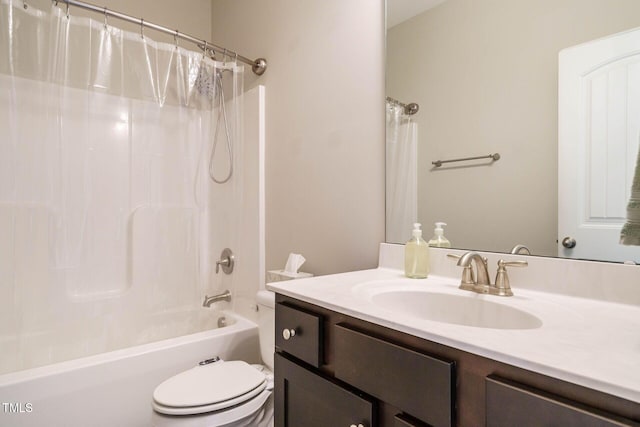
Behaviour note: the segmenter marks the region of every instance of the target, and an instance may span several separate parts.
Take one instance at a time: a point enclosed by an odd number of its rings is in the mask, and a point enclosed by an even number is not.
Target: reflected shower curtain
[[[217,78],[224,76],[230,134],[236,149],[241,142],[242,66],[215,62],[194,52],[109,26],[102,21],[70,16],[54,5],[48,12],[24,6],[22,1],[0,1],[0,237],[0,294],[4,296],[0,317],[0,373],[36,366],[193,332],[213,326],[202,323],[212,315],[188,315],[199,306],[210,274],[211,183],[208,173],[213,136],[217,125]],[[228,168],[224,139],[217,144],[216,167]],[[225,185],[232,191],[238,184],[233,179]]]
[[[417,219],[417,124],[413,122],[409,116],[405,114],[402,107],[386,102],[386,242],[404,243],[410,239],[413,226]]]

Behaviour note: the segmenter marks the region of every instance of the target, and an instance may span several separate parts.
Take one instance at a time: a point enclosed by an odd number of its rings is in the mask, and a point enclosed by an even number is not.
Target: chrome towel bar
[[[447,163],[465,161],[471,160],[486,159],[492,159],[492,161],[496,161],[500,159],[500,154],[498,153],[493,153],[495,154],[490,154],[486,156],[480,156],[463,158],[447,160],[441,160],[433,161],[432,163],[436,168],[442,166],[442,164]]]

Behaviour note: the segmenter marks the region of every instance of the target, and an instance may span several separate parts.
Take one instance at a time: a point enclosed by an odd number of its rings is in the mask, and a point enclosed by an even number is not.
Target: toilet
[[[252,365],[242,361],[208,360],[193,368],[173,376],[156,387],[153,394],[153,424],[158,427],[164,426],[187,427],[273,427],[273,373],[274,349],[275,293],[264,290],[257,293],[259,336],[261,356],[264,365]]]

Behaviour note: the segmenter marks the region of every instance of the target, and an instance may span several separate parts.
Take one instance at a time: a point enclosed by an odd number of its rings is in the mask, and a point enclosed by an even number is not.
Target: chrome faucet
[[[227,301],[227,302],[231,301],[231,294],[229,290],[225,290],[223,293],[209,297],[207,296],[206,295],[203,303],[203,307],[210,307],[212,303],[223,301]]]
[[[487,263],[487,259],[481,256],[478,252],[470,251],[461,256],[450,254],[448,256],[459,259],[457,265],[463,267],[463,274],[459,288],[479,293],[501,296],[512,296],[513,292],[511,290],[506,268],[508,266],[524,267],[528,265],[528,261],[509,261],[499,260],[495,284],[490,284]],[[475,280],[473,271],[471,267],[475,263]]]
[[[474,286],[489,286],[490,284],[487,265],[487,259],[481,256],[478,252],[470,251],[461,256],[458,261],[457,265],[465,268],[470,267],[473,261],[475,265],[475,273],[476,280],[472,282]]]
[[[520,244],[516,244],[512,249],[510,253],[513,254],[531,255],[531,253],[528,247],[524,245]]]

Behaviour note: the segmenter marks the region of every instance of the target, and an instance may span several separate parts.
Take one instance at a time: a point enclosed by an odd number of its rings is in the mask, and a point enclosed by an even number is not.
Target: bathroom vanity
[[[580,306],[593,315],[592,301],[518,290],[514,284],[514,299],[467,294],[457,288],[455,279],[434,277],[420,282],[403,279],[399,270],[377,269],[289,282],[272,283],[267,286],[276,292],[275,426],[346,426],[350,427],[429,426],[640,426],[640,338],[637,333],[637,317],[621,327],[632,328],[620,333],[611,332],[612,341],[625,336],[631,342],[598,349],[604,342],[584,343],[590,338],[601,342],[600,334],[584,322]],[[454,305],[461,298],[484,300],[527,312],[539,320],[503,327],[456,324],[455,307],[450,308],[454,314],[448,321],[424,319],[412,313],[411,303],[406,303],[406,312],[395,311],[390,305],[378,305],[376,297],[392,288],[407,293],[414,301],[421,296],[413,290],[420,286],[429,288],[430,297],[449,294]],[[635,317],[640,312],[637,306],[614,305],[613,310],[620,315],[610,316],[606,309],[598,310],[605,322],[624,321],[625,316]],[[559,322],[575,321],[588,328],[581,337],[571,325],[561,326]],[[560,312],[560,320],[552,312]]]

